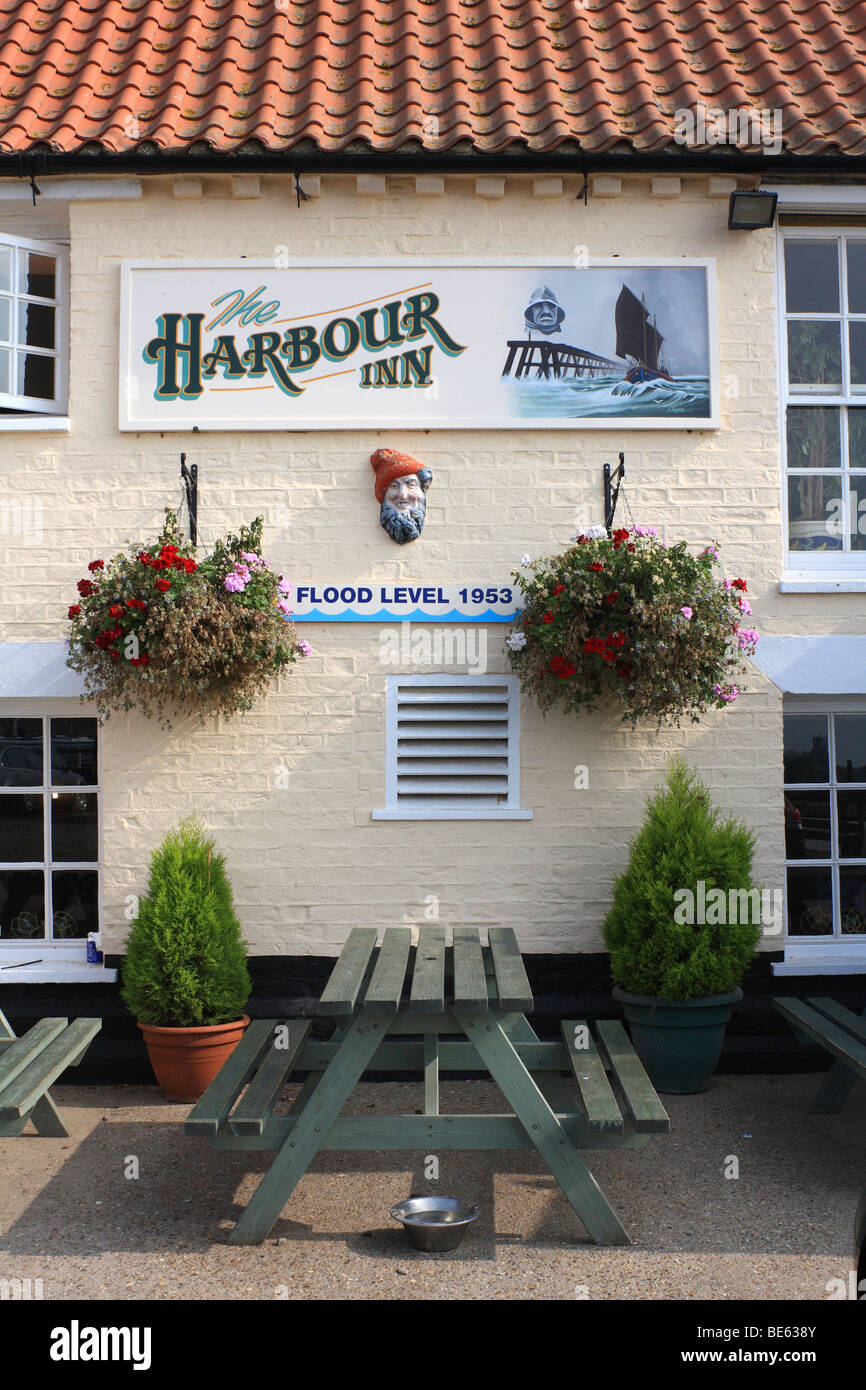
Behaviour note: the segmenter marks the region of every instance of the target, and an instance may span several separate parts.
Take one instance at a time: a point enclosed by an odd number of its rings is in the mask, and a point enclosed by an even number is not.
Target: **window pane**
[[[0,869],[0,938],[19,939],[44,937],[44,877],[42,871],[36,870],[18,871]]]
[[[97,799],[95,793],[64,793],[54,792],[51,797],[52,819],[52,859],[56,862],[96,862],[98,858],[97,815]]]
[[[849,322],[849,340],[850,376],[852,391],[866,391],[866,322]]]
[[[5,342],[10,342],[11,320],[11,301],[4,297],[0,297],[0,338]]]
[[[55,393],[55,359],[50,356],[19,352],[17,355],[18,371],[17,393],[41,399],[53,400]]]
[[[840,326],[839,322],[814,321],[788,321],[788,362],[790,383],[804,389],[818,391],[819,385],[823,392],[841,391],[841,345]]]
[[[789,538],[789,549],[793,551],[825,551],[842,549],[845,524],[841,493],[841,476],[816,475],[790,475],[788,482],[789,514],[788,518]]]
[[[19,302],[18,343],[52,349],[55,345],[55,307],[25,302]]]
[[[840,869],[840,904],[841,932],[846,935],[866,933],[866,869]]]
[[[838,312],[840,307],[838,249],[836,241],[788,239],[785,243],[786,308],[788,312]]]
[[[866,782],[866,715],[856,714],[839,714],[835,718],[836,772],[837,780],[841,782]]]
[[[786,783],[825,783],[829,782],[828,731],[827,716],[822,714],[810,715],[786,715],[783,722],[784,736],[784,779]]]
[[[94,871],[57,871],[52,874],[53,912],[53,934],[56,939],[85,938],[89,931],[98,931],[97,893],[98,877]]]
[[[9,348],[0,348],[0,392],[6,393],[10,393],[12,389],[11,378],[11,368],[12,354]]]
[[[866,549],[866,474],[854,474],[849,476],[849,515],[848,526],[850,537],[850,545],[853,550]]]
[[[0,794],[0,862],[44,862],[43,814],[43,799],[41,794]]]
[[[51,742],[51,784],[57,786],[97,786],[97,722],[95,718],[54,718],[50,720]]]
[[[866,467],[866,410],[857,408],[850,408],[847,413],[848,429],[848,446],[849,464],[852,468],[857,467]]]
[[[0,289],[9,293],[12,289],[12,260],[13,252],[11,247],[4,246],[0,248]]]
[[[831,853],[831,836],[829,792],[789,790],[785,796],[786,857],[790,859],[798,858],[815,859],[829,858]]]
[[[866,241],[847,241],[848,307],[851,313],[866,313]]]
[[[839,852],[841,858],[866,859],[866,791],[844,791],[837,794],[838,816]]]
[[[832,935],[832,915],[831,874],[829,869],[817,868],[808,869],[792,868],[787,871],[788,934],[792,936]]]
[[[840,409],[830,407],[794,406],[787,409],[787,464],[789,468],[836,469],[841,467]]]
[[[41,253],[19,251],[19,293],[54,299],[56,292],[55,258]]]
[[[0,787],[38,786],[43,783],[42,720],[30,718],[0,718]]]

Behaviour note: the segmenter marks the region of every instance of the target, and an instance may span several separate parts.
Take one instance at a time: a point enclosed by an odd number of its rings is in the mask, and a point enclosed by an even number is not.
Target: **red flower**
[[[109,650],[109,654],[112,660],[117,661],[120,655],[118,651],[113,648]]]
[[[615,548],[618,548],[622,542],[628,539],[629,533],[628,528],[618,528],[613,533],[612,538]]]
[[[96,592],[96,587],[91,581],[83,579],[78,582],[77,587],[79,594],[83,597],[88,597]]]
[[[124,615],[125,611],[124,607],[120,604],[114,604],[109,607],[109,612],[113,617],[118,618],[122,617]]]
[[[609,664],[615,662],[615,653],[605,650],[599,653],[604,661]]]
[[[625,644],[626,640],[625,635],[618,631],[609,635],[607,639],[607,644],[612,648],[620,648]]]
[[[99,559],[89,563],[88,567],[89,571],[93,572],[104,569],[104,560]]]
[[[167,579],[157,579],[155,582],[155,587],[163,593],[170,589],[170,581]]]
[[[143,611],[146,610],[147,606],[145,602],[137,598],[134,598],[127,600],[127,607]]]
[[[636,548],[634,544],[629,544],[627,548],[630,553],[634,553],[636,552]]]
[[[554,622],[554,616],[552,611],[547,611],[543,616],[543,621],[548,624]]]
[[[617,601],[619,595],[619,591],[614,591],[606,595],[606,601],[611,604]]]
[[[632,667],[627,664],[617,664],[616,671],[618,676],[623,679],[629,679],[632,674]]]
[[[160,551],[160,559],[164,561],[172,561],[177,555],[177,547],[172,544],[165,544]]]
[[[605,644],[604,639],[595,637],[586,640],[584,643],[584,650],[588,652],[601,653],[605,651]]]
[[[565,591],[565,585],[561,583],[555,586],[553,590],[553,594],[556,595]]]
[[[183,561],[183,566],[188,574],[196,571],[198,567],[194,559],[188,558]]]
[[[732,582],[732,587],[743,592],[747,592],[747,583],[739,577]]]
[[[603,565],[598,562],[593,562],[588,567],[590,571],[595,572],[603,572]]]
[[[81,612],[81,606],[76,604],[69,607],[68,612],[68,618],[72,619],[73,618],[79,616]]]

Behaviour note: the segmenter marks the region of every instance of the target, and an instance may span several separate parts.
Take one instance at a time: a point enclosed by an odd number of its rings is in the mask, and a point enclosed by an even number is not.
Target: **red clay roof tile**
[[[459,142],[491,154],[515,145],[546,153],[564,145],[597,154],[615,149],[654,154],[674,146],[676,111],[697,106],[781,110],[784,150],[797,154],[866,154],[866,8],[862,0],[535,0],[82,0],[0,0],[0,152],[24,152],[37,145],[68,154],[93,146],[118,155],[143,146],[176,155],[202,145],[229,154],[256,140],[266,151],[288,151],[303,141],[333,152],[360,140],[376,151],[393,151],[411,141],[428,151],[446,151]]]

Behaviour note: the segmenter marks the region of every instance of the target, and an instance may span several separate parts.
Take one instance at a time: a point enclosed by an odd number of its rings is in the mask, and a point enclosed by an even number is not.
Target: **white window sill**
[[[4,953],[0,952],[0,984],[45,983],[115,983],[118,972],[101,964],[89,964],[83,956],[78,959],[63,958],[52,960],[52,953],[46,951],[39,963],[30,965],[10,963],[4,966]],[[30,959],[36,959],[37,953],[31,953]]]
[[[45,415],[24,415],[18,416],[0,415],[0,432],[69,432],[71,428],[71,422],[68,416]]]
[[[504,820],[527,820],[533,818],[533,811],[518,808],[478,807],[463,810],[449,807],[437,807],[435,808],[408,808],[373,810],[371,814],[373,820]]]
[[[847,953],[836,953],[832,955],[792,956],[783,961],[771,964],[773,976],[796,976],[853,975],[866,974],[866,949],[861,954]]]
[[[866,592],[866,578],[839,576],[835,577],[807,576],[801,575],[784,575],[777,585],[780,593],[801,593]]]

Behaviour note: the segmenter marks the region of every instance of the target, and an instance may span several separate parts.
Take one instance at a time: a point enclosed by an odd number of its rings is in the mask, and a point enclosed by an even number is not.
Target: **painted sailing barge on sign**
[[[656,325],[655,316],[650,317],[645,297],[639,298],[624,284],[615,307],[616,342],[616,354],[629,362],[629,368],[625,375],[625,381],[632,383],[640,383],[658,380],[673,381],[662,354],[661,347],[664,340]]]

